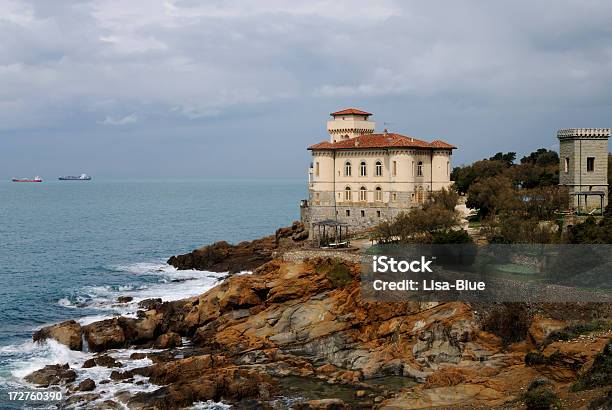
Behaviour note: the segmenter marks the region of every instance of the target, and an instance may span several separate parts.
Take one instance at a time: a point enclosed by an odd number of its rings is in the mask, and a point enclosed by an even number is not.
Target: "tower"
[[[570,195],[570,205],[580,210],[588,210],[606,206],[608,202],[608,182],[607,178],[608,158],[608,141],[610,134],[610,128],[573,128],[559,130],[557,134],[560,145],[559,155],[560,161],[559,185],[568,187]]]
[[[349,108],[329,114],[334,118],[327,122],[327,130],[330,135],[332,143],[343,140],[357,137],[366,134],[373,134],[375,127],[375,122],[369,120],[369,117],[373,114],[357,109]]]

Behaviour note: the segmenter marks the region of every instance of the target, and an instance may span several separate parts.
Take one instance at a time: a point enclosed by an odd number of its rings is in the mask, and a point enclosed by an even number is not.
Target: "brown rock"
[[[96,404],[96,408],[99,410],[122,410],[124,407],[118,403],[112,400],[106,400],[100,404]]]
[[[90,402],[96,400],[100,398],[100,394],[90,393],[86,393],[88,394],[84,394],[74,395],[68,398],[63,404],[65,406],[71,407],[79,404],[82,403]]]
[[[73,320],[69,320],[55,325],[45,327],[33,334],[33,339],[36,343],[51,338],[67,346],[72,350],[82,350],[82,329],[79,323]]]
[[[157,338],[154,344],[154,347],[162,349],[172,348],[182,346],[182,340],[181,336],[173,332],[169,332],[161,335]]]
[[[111,380],[116,381],[122,381],[130,379],[134,376],[132,371],[118,372],[120,371],[112,371],[110,377]]]
[[[298,405],[295,409],[302,410],[339,410],[350,409],[351,407],[341,399],[333,398],[329,398],[327,399],[311,400],[306,403]]]
[[[82,367],[85,368],[90,368],[96,366],[108,367],[109,368],[121,367],[124,365],[112,357],[108,355],[99,355],[85,361]]]
[[[79,383],[78,390],[81,391],[90,391],[94,390],[96,386],[94,381],[92,379],[88,378]]]
[[[133,297],[131,296],[120,296],[117,298],[117,302],[120,303],[127,303],[132,301],[133,299]]]
[[[119,325],[123,330],[125,336],[125,340],[130,343],[142,343],[155,339],[155,333],[158,326],[161,322],[162,314],[154,310],[150,310],[145,312],[142,318],[135,319],[131,318],[121,317],[118,320]]]
[[[119,323],[118,319],[114,318],[92,323],[83,327],[83,330],[90,350],[96,352],[103,351],[112,348],[124,347],[126,340],[125,335],[123,330]]]
[[[162,299],[160,298],[149,298],[151,299],[146,299],[141,301],[138,303],[138,307],[147,310],[157,309],[159,305],[163,304],[162,303]]]
[[[250,241],[245,241],[235,245],[222,241],[195,250],[188,254],[173,256],[167,262],[178,269],[191,269],[206,270],[216,272],[225,272],[236,273],[247,270],[251,271],[271,260],[274,252],[280,247],[284,248],[294,246],[305,239],[304,234],[304,225],[300,222],[294,222],[291,227],[279,228],[274,235]],[[296,240],[291,239],[295,234]]]
[[[25,376],[25,380],[30,383],[35,384],[41,387],[47,387],[51,385],[56,385],[75,381],[76,377],[76,372],[70,368],[67,363],[63,365],[55,364],[57,365],[48,365],[43,368]]]

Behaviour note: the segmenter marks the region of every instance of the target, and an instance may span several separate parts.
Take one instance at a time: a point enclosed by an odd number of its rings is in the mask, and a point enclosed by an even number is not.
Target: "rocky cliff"
[[[181,270],[189,269],[204,270],[215,272],[226,272],[235,273],[252,270],[271,260],[275,252],[301,246],[308,237],[308,232],[301,222],[296,221],[289,227],[280,228],[272,235],[251,241],[246,241],[233,245],[224,241],[220,241],[185,254],[170,257],[167,263]]]
[[[360,295],[359,264],[325,257],[299,260],[270,259],[246,275],[234,275],[201,296],[175,302],[149,301],[136,318],[116,318],[81,326],[72,321],[43,329],[34,336],[37,341],[52,338],[74,349],[82,349],[78,341],[84,339],[89,350],[100,353],[88,364],[92,366],[117,366],[104,355],[110,350],[129,346],[161,348],[166,350],[143,353],[154,361],[151,365],[124,370],[118,365],[110,379],[132,382],[143,377],[160,386],[156,390],[134,394],[124,393],[115,399],[131,408],[181,408],[199,401],[211,400],[232,403],[238,408],[384,408],[388,409],[445,408],[523,408],[528,392],[548,391],[562,402],[579,402],[586,408],[592,402],[604,400],[610,385],[598,386],[587,393],[571,391],[571,385],[592,368],[597,353],[602,351],[611,335],[607,320],[610,306],[595,305],[549,306],[522,306],[518,316],[508,305],[474,306],[464,303],[373,303],[362,300]],[[60,365],[46,368],[29,376],[29,380],[40,385],[65,384],[73,397],[84,396],[86,401],[96,400],[95,393],[80,393],[72,370]],[[520,334],[513,339],[498,331],[491,321],[502,321],[504,315],[512,317]],[[569,321],[581,321],[594,316],[601,317],[601,323],[584,331],[567,332]],[[191,343],[181,347],[182,337]],[[97,385],[109,380],[96,380]]]

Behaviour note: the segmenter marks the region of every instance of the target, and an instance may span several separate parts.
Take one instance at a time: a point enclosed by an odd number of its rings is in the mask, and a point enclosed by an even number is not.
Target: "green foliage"
[[[438,205],[447,210],[454,211],[457,205],[459,200],[459,196],[457,192],[453,189],[448,189],[443,188],[442,190],[432,193],[430,200],[433,205]]]
[[[482,230],[490,243],[503,243],[507,244],[518,243],[524,244],[529,243],[557,243],[561,241],[561,236],[556,226],[549,223],[540,221],[535,218],[530,218],[520,214],[515,213],[501,214],[496,220],[490,219],[484,222]]]
[[[530,163],[526,163],[518,166],[514,167],[508,172],[508,176],[512,179],[515,184],[527,189],[545,186],[556,186],[559,182],[559,168],[558,164],[554,166],[539,166]]]
[[[513,164],[516,158],[516,153],[514,152],[510,152],[506,153],[498,152],[492,157],[488,159],[491,161],[501,161],[507,164],[508,166]]]
[[[570,227],[567,237],[569,243],[578,244],[603,244],[612,243],[612,216],[608,208],[599,222],[593,217],[588,217],[583,223]]]
[[[467,194],[471,186],[475,183],[498,175],[502,175],[510,179],[513,185],[519,185],[524,188],[532,188],[558,185],[559,179],[559,158],[556,152],[541,148],[521,159],[521,164],[513,164],[517,153],[498,153],[488,159],[478,161],[470,165],[454,168],[451,174],[451,179],[455,182],[456,190],[461,194]]]
[[[457,199],[456,194],[445,190],[432,196],[432,200],[422,208],[414,208],[407,212],[403,212],[399,214],[391,221],[386,221],[379,224],[374,230],[372,237],[380,243],[398,242],[403,243],[431,243],[435,237],[437,241],[445,240],[441,233],[451,231],[459,225],[460,220],[459,215],[452,205]],[[448,237],[452,239],[458,239],[458,236]]]
[[[521,164],[531,164],[536,165],[540,167],[553,166],[559,166],[559,156],[556,151],[548,150],[544,148],[541,148],[529,154],[529,155],[524,157],[520,160]]]
[[[483,329],[500,337],[504,345],[508,345],[525,339],[531,322],[531,317],[526,306],[521,303],[504,303],[498,308],[491,311],[484,321],[483,325]]]
[[[526,354],[526,355],[524,359],[526,365],[529,366],[548,364],[548,359],[544,354],[539,351],[531,351]]]
[[[353,279],[350,269],[342,260],[338,259],[327,259],[322,261],[321,261],[316,265],[316,269],[317,273],[324,273],[329,280],[330,280],[334,287],[343,287],[350,283]]]
[[[450,179],[454,181],[457,192],[462,194],[466,194],[473,183],[480,180],[496,176],[502,174],[507,169],[508,164],[502,161],[490,160],[481,160],[467,166],[459,167],[454,168]]]
[[[509,178],[500,175],[488,178],[482,179],[472,185],[469,189],[466,204],[467,207],[478,209],[478,213],[483,217],[496,214],[498,210],[518,203],[518,199],[515,191]]]
[[[561,409],[561,403],[559,398],[551,388],[546,386],[540,386],[528,390],[523,397],[527,410],[542,410]]]
[[[594,320],[590,322],[572,325],[562,329],[552,332],[546,339],[542,345],[546,345],[558,340],[567,341],[575,338],[581,335],[596,331],[605,330],[612,330],[612,322],[605,320]]]
[[[572,390],[577,391],[591,389],[602,386],[608,386],[612,385],[612,339],[607,343],[602,352],[598,353],[594,360],[592,367],[588,371],[581,375],[576,383],[572,386]]]
[[[459,244],[474,243],[471,237],[466,230],[462,229],[460,230],[442,231],[433,233],[431,244]]]

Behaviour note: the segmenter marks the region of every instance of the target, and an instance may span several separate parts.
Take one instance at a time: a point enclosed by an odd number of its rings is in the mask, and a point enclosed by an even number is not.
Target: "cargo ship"
[[[40,176],[36,176],[33,178],[14,178],[13,177],[12,182],[35,182],[37,183],[42,182],[42,178]]]
[[[88,181],[92,179],[91,177],[86,174],[82,174],[79,176],[63,176],[58,178],[59,180],[68,181]]]

